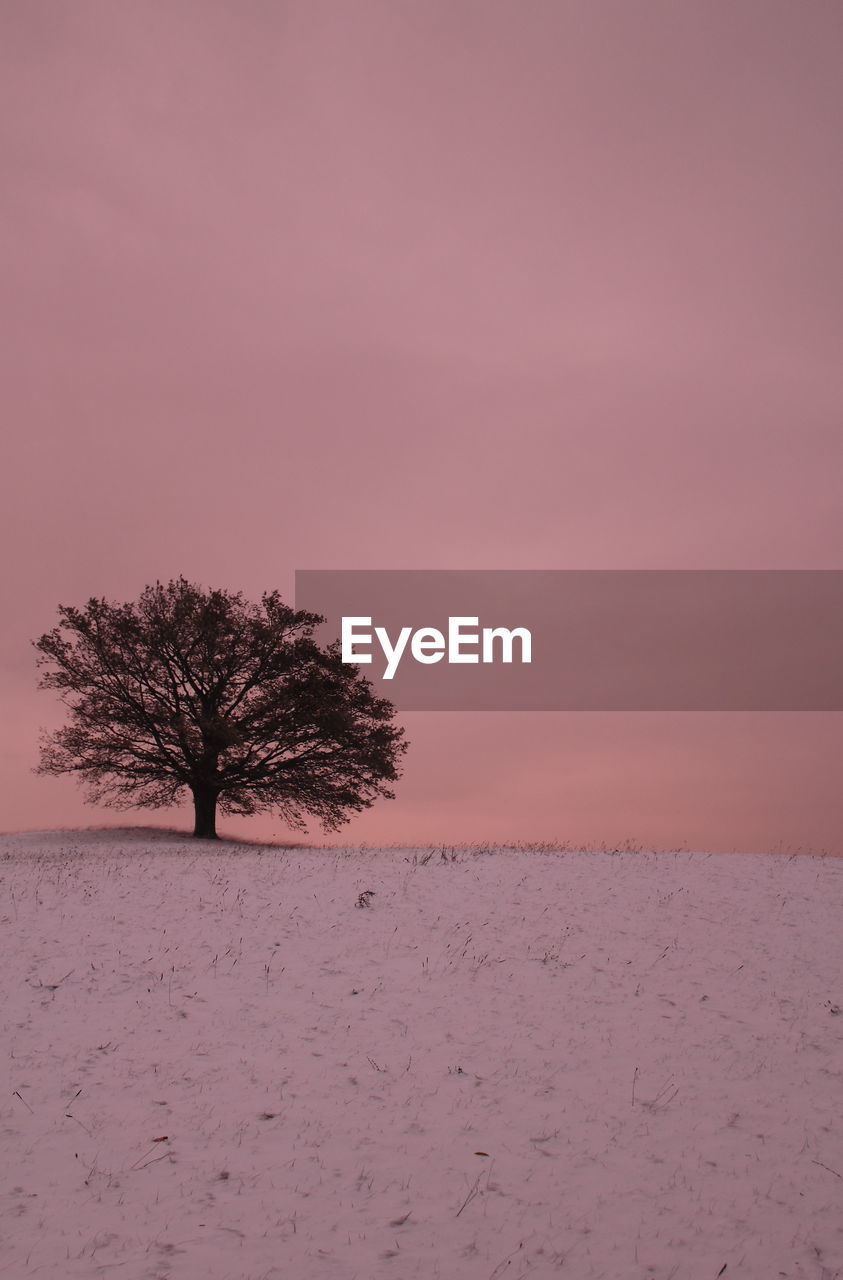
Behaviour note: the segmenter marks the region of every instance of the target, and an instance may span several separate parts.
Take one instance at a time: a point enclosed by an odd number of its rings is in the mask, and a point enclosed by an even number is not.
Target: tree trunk
[[[193,796],[195,812],[195,825],[193,834],[195,838],[212,839],[218,839],[215,825],[218,793],[215,788],[206,786],[193,788]]]

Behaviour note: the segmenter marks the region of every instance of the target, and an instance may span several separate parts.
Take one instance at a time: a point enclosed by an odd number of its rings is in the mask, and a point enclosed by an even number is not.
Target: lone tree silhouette
[[[310,815],[332,830],[380,797],[393,798],[387,784],[399,778],[399,760],[406,747],[390,701],[377,697],[356,667],[341,663],[338,645],[320,648],[312,637],[321,616],[288,607],[274,591],[255,604],[225,590],[207,590],[182,579],[146,587],[135,603],[118,604],[92,598],[83,609],[59,607],[60,625],[35,641],[42,688],[57,689],[70,712],[70,723],[43,738],[39,774],[76,774],[87,787],[87,800],[117,808],[169,806],[188,790],[195,806],[195,837],[216,838],[216,811],[247,816],[275,808],[288,824],[301,829]]]

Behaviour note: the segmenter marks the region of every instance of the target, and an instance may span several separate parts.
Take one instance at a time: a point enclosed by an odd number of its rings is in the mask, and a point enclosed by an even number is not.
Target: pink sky
[[[841,568],[840,232],[843,188],[839,159],[843,10],[827,4],[735,3],[412,2],[68,4],[46,2],[4,7],[1,44],[5,441],[0,517],[6,606],[0,649],[4,717],[0,747],[0,828],[124,820],[83,805],[72,782],[33,777],[38,726],[56,722],[53,697],[36,691],[31,639],[53,624],[55,607],[97,595],[130,599],[149,581],[182,575],[254,594],[275,586],[291,597],[294,568]],[[840,847],[841,715],[408,715],[412,746],[398,798],[346,827],[349,840],[622,839],[723,848]],[[255,835],[284,834],[268,817],[247,824]]]

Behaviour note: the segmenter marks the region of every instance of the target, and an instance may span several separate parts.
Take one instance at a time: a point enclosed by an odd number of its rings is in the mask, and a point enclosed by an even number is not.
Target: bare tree
[[[43,738],[38,773],[76,774],[87,787],[87,799],[117,808],[170,806],[187,790],[194,800],[196,837],[216,838],[216,813],[249,815],[275,808],[289,825],[302,828],[310,815],[332,830],[380,797],[394,797],[387,784],[399,778],[399,761],[406,747],[390,701],[377,697],[356,666],[342,664],[337,645],[320,648],[312,637],[320,615],[293,610],[274,592],[263,595],[259,604],[246,602],[240,593],[205,589],[182,579],[146,587],[136,602],[119,604],[92,598],[83,609],[59,607],[60,625],[35,641],[43,688],[58,690],[70,713],[70,723]]]

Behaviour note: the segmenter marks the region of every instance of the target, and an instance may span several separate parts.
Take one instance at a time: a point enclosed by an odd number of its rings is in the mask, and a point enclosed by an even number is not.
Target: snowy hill
[[[535,1280],[559,1276],[577,1280],[833,1280],[843,1273],[843,861],[803,856],[250,847],[110,832],[49,832],[0,837],[4,1175],[0,1191],[0,1276],[202,1280]]]

